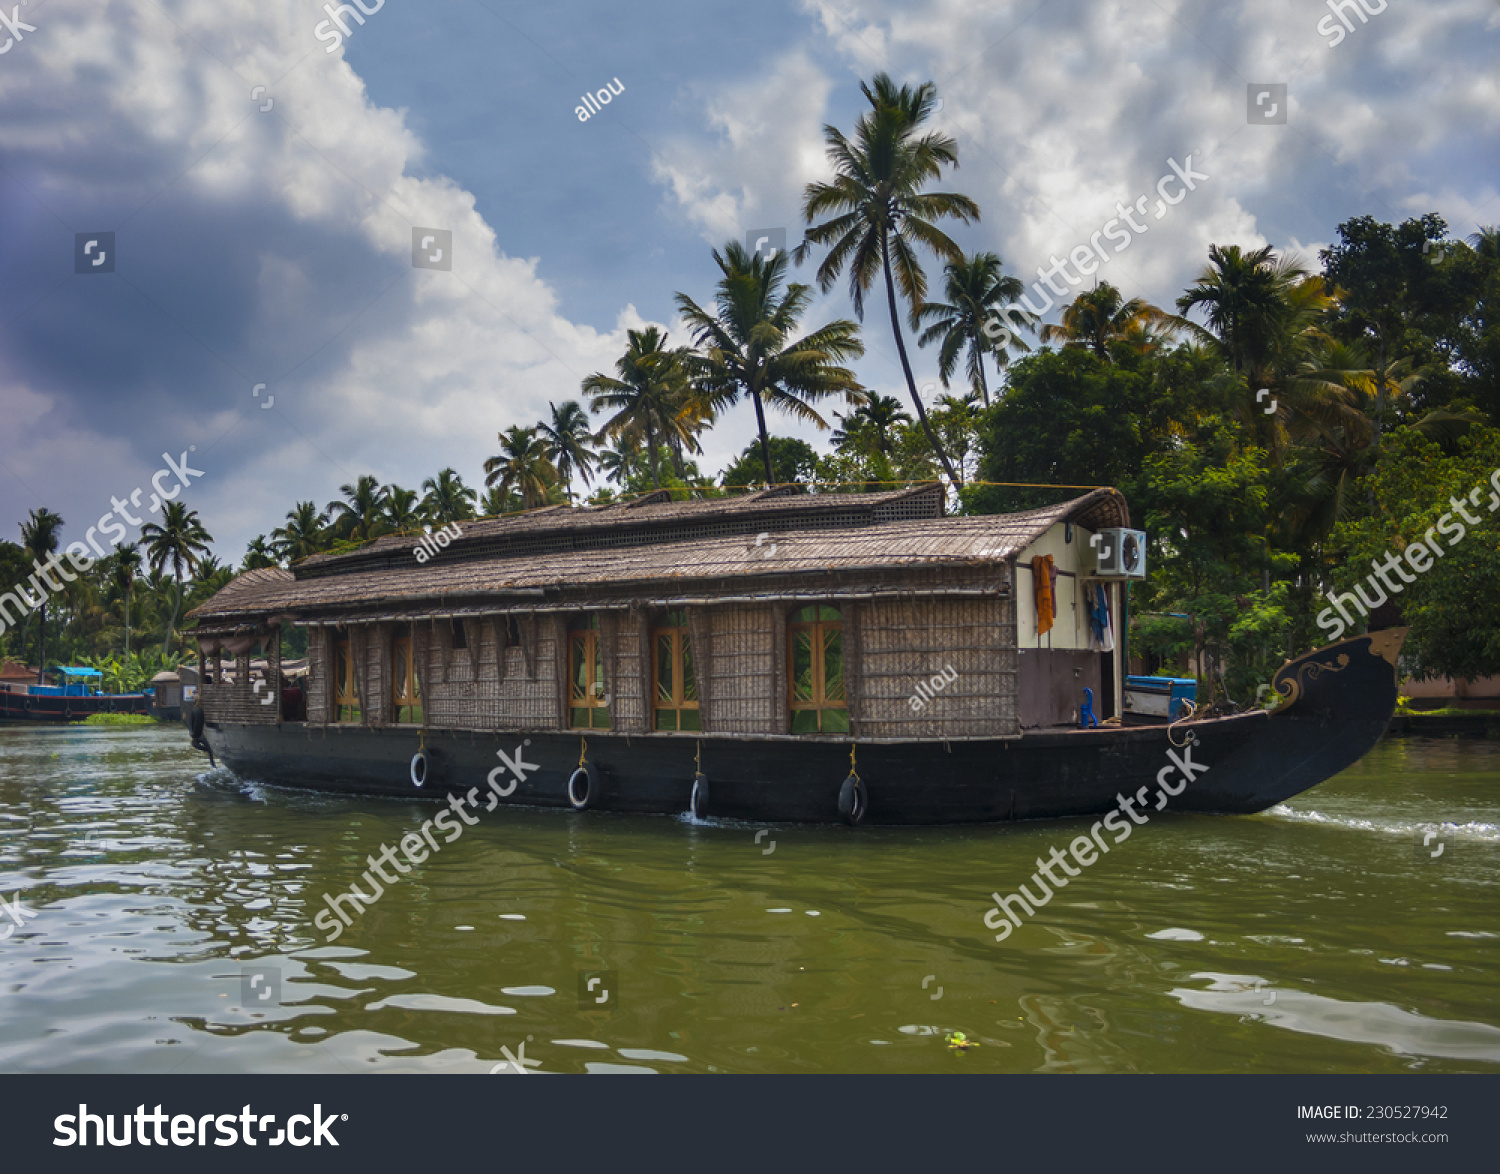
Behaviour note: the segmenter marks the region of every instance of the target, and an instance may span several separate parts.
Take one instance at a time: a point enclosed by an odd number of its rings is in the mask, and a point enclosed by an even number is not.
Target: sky
[[[181,495],[214,536],[217,557],[237,566],[249,538],[273,530],[298,499],[325,504],[364,472],[412,488],[447,465],[479,488],[499,430],[534,422],[596,370],[612,373],[629,329],[655,323],[686,344],[673,294],[712,299],[713,248],[771,226],[800,242],[803,187],[829,176],[822,127],[851,129],[864,104],[858,83],[883,70],[900,82],[934,82],[943,105],[933,121],[958,141],[960,166],[935,186],[975,198],[983,218],[949,232],[966,251],[993,250],[1027,283],[1139,201],[1141,230],[1095,276],[1166,308],[1204,266],[1209,244],[1274,245],[1315,264],[1340,222],[1365,213],[1392,223],[1437,211],[1459,237],[1500,220],[1500,3],[1482,0],[1355,0],[1284,1],[822,0],[509,3],[498,0],[368,0],[337,35],[326,4],[290,0],[6,0],[0,54],[0,536],[15,541],[29,510],[44,506],[64,516],[63,542],[77,541],[117,499],[148,507],[164,454],[201,472]],[[873,302],[856,371],[867,387],[906,397],[882,302]],[[719,472],[755,435],[750,408],[740,406],[704,437],[703,471]],[[854,314],[843,283],[813,299],[806,327]],[[773,416],[772,430],[827,446],[826,433]],[[910,341],[918,385],[936,382],[935,357]],[[449,244],[439,268],[414,265],[414,248],[427,235],[423,258]],[[792,277],[813,285],[818,253]]]

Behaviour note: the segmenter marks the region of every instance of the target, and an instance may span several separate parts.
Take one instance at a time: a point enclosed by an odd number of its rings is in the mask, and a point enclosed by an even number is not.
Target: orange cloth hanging
[[[1053,626],[1057,610],[1053,588],[1055,559],[1050,554],[1033,557],[1031,564],[1035,593],[1035,602],[1037,617],[1037,632],[1039,636],[1050,631]]]

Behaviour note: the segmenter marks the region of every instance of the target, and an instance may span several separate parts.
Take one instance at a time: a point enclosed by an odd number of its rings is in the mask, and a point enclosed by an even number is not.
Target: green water
[[[501,808],[400,879],[330,946],[312,916],[367,869],[366,856],[418,829],[434,807],[267,790],[205,768],[179,726],[141,729],[0,730],[0,896],[21,895],[21,928],[1,913],[0,1071],[210,1072],[450,1071],[484,1073],[523,1054],[531,1072],[1495,1071],[1500,1065],[1500,742],[1389,740],[1353,770],[1265,816],[1157,818],[1093,866],[1001,945],[982,922],[993,890],[1010,891],[1032,874],[1035,858],[1079,833],[1072,823],[918,830],[770,827]],[[602,1008],[582,1002],[579,988],[591,972],[606,972],[586,998],[610,991]],[[240,974],[253,966],[274,968],[252,991]],[[979,1046],[956,1052],[944,1037],[957,1030]],[[1424,824],[1451,828],[1421,847]]]

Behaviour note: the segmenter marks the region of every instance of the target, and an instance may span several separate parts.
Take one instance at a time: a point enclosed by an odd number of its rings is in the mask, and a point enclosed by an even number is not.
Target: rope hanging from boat
[[[701,738],[695,745],[695,773],[701,773]]]
[[[586,766],[586,738],[581,738],[580,756],[577,767],[582,768]]]
[[[1179,743],[1173,736],[1173,729],[1178,725],[1201,719],[1196,717],[1196,706],[1193,702],[1183,698],[1181,702],[1181,712],[1179,717],[1169,722],[1167,731],[1169,741],[1175,748],[1183,748],[1191,740],[1192,734]]]
[[[858,781],[860,781],[857,770],[856,759],[856,743],[851,742],[850,749],[850,760],[851,776]]]

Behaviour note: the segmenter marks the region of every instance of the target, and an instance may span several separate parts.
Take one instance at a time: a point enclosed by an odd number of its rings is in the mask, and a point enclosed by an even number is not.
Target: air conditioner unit
[[[1095,576],[1102,578],[1144,580],[1146,573],[1146,535],[1142,531],[1120,528],[1108,528],[1098,531],[1089,539],[1096,556]]]

